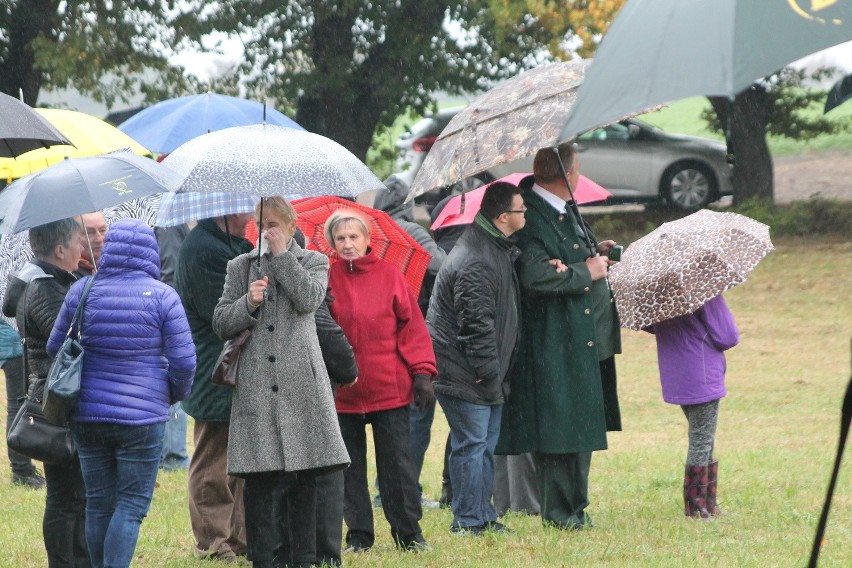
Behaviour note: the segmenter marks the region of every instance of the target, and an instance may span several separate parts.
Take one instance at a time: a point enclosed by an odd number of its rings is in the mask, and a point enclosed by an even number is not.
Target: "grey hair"
[[[29,235],[30,245],[36,257],[42,260],[50,256],[56,245],[67,245],[75,235],[79,236],[81,232],[80,224],[73,218],[68,218],[35,227],[29,230]]]
[[[361,213],[353,209],[338,209],[331,214],[325,223],[324,230],[324,235],[326,240],[331,247],[335,249],[334,238],[334,233],[338,226],[347,222],[354,222],[358,224],[365,236],[369,237],[371,233],[371,224]]]

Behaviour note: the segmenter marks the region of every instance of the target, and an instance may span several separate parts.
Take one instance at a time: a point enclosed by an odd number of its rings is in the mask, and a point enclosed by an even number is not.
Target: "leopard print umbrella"
[[[623,327],[639,330],[651,324],[691,313],[712,298],[745,281],[760,260],[774,248],[770,239],[768,226],[742,215],[701,210],[682,219],[664,224],[632,244],[625,250],[622,260],[611,268],[609,278]]]

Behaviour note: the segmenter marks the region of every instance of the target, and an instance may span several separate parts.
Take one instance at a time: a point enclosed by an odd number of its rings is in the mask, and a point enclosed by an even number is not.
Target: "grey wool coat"
[[[350,462],[339,428],[331,387],[317,338],[314,313],[326,296],[328,259],[320,253],[304,250],[292,238],[288,251],[274,257],[263,255],[258,269],[256,249],[228,262],[226,281],[223,294],[214,311],[213,330],[224,340],[236,337],[243,329],[251,328],[253,334],[241,352],[239,375],[232,402],[228,452],[228,473],[237,476],[253,472],[320,470],[329,472],[345,468]],[[266,300],[253,314],[248,311],[248,282],[269,276]]]

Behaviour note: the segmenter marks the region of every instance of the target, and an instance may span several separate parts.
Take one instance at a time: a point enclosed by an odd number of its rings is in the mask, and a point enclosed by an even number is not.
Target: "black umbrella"
[[[63,144],[74,145],[45,119],[24,103],[13,97],[0,92],[0,148],[0,157],[15,157],[31,150]]]
[[[852,97],[852,73],[844,77],[835,83],[829,91],[825,102],[824,113],[826,113],[839,106]]]

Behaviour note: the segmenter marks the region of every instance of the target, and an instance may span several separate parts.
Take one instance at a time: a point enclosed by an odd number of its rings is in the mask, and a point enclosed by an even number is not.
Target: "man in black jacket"
[[[439,374],[434,383],[435,392],[451,427],[450,477],[453,489],[452,507],[454,519],[450,531],[477,535],[489,530],[505,532],[509,529],[497,522],[497,514],[491,501],[494,475],[493,454],[498,439],[504,396],[509,384],[503,384],[511,365],[518,337],[519,310],[518,283],[513,264],[520,252],[510,235],[523,228],[525,208],[520,190],[510,183],[495,183],[486,190],[480,210],[473,223],[459,239],[439,273],[432,296],[427,322],[435,351]]]

